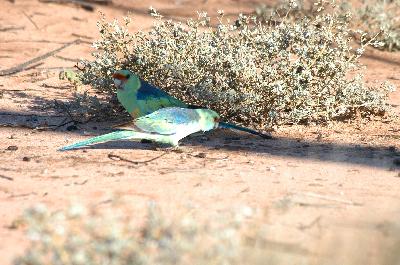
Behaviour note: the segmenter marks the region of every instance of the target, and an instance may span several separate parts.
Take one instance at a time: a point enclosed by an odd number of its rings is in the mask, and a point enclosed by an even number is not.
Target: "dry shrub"
[[[118,21],[108,22],[103,18],[98,22],[101,38],[92,45],[96,50],[93,61],[82,61],[80,75],[81,81],[110,96],[114,94],[111,75],[116,69],[130,69],[142,78],[167,91],[174,96],[189,103],[206,106],[215,110],[228,120],[261,128],[269,127],[275,124],[316,123],[347,119],[359,115],[366,117],[385,114],[389,107],[386,101],[388,93],[394,88],[386,82],[379,87],[369,87],[364,82],[359,59],[368,45],[378,45],[374,38],[364,42],[356,50],[352,46],[352,31],[349,26],[350,13],[341,13],[339,9],[330,7],[326,10],[327,3],[321,2],[314,11],[314,17],[303,17],[293,20],[289,15],[276,17],[275,23],[265,23],[252,16],[240,15],[236,21],[232,22],[224,18],[224,12],[220,10],[214,26],[210,25],[211,19],[205,12],[198,13],[197,19],[189,19],[185,24],[164,19],[155,9],[150,10],[155,20],[153,28],[147,32],[129,33],[126,27],[130,22],[130,18],[124,18],[124,25],[120,25]]]
[[[14,265],[43,265],[47,264],[80,265],[93,265],[104,264],[123,265],[194,264],[199,265],[256,264],[286,264],[400,264],[399,254],[400,246],[400,224],[396,221],[387,221],[377,224],[371,224],[371,229],[361,229],[357,225],[350,231],[345,229],[346,234],[338,234],[332,238],[324,237],[318,245],[301,243],[285,243],[289,238],[279,238],[274,241],[267,235],[279,224],[259,211],[246,207],[239,208],[235,211],[212,213],[206,218],[197,216],[196,212],[191,209],[179,215],[177,208],[173,218],[167,218],[156,205],[150,204],[145,221],[139,225],[137,219],[138,213],[126,211],[127,207],[114,201],[112,207],[101,207],[97,204],[90,207],[74,204],[66,210],[50,211],[45,205],[37,205],[28,209],[18,223],[25,224],[31,244],[27,248],[15,261]],[[324,233],[335,230],[332,226],[327,226]],[[360,223],[361,228],[367,223],[368,218]],[[293,232],[294,227],[287,226],[288,230]],[[378,236],[380,230],[385,236]]]

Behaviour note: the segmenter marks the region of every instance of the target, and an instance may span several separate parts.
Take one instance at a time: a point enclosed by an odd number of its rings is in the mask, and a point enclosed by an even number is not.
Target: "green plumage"
[[[103,142],[125,139],[139,140],[143,139],[155,141],[155,142],[177,146],[179,141],[183,138],[195,132],[212,130],[218,126],[219,115],[214,111],[206,109],[196,109],[178,108],[175,107],[171,108],[164,108],[142,117],[135,120],[130,124],[123,127],[122,130],[95,137],[61,148],[60,151],[64,151],[74,149],[93,144]]]
[[[118,99],[123,106],[130,114],[133,118],[137,118],[146,115],[163,108],[170,107],[192,108],[193,107],[169,95],[169,94],[158,88],[153,86],[139,78],[139,77],[128,70],[119,70],[113,75],[115,84],[118,89],[117,94]],[[238,130],[260,136],[264,138],[271,138],[271,136],[258,132],[254,130],[229,123],[221,122],[219,125],[220,128],[226,128]]]
[[[127,70],[120,70],[114,74],[114,81],[118,89],[117,94],[118,99],[125,109],[130,113],[132,117],[137,118],[149,114],[162,108],[171,107],[181,107],[186,109],[187,105],[181,101],[171,96],[167,93],[153,86],[141,79],[136,75]]]

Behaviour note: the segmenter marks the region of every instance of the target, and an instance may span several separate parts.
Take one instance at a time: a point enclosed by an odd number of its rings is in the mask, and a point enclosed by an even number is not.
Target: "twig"
[[[0,175],[0,178],[5,179],[11,181],[15,180],[11,177],[8,177],[3,175]]]
[[[30,65],[31,65],[47,58],[74,44],[76,44],[80,42],[80,41],[81,40],[77,39],[73,41],[66,44],[59,48],[49,52],[45,54],[32,59],[15,67],[0,71],[0,76],[10,75],[16,73],[23,71],[30,67]]]
[[[1,40],[0,43],[13,43],[17,42],[24,43],[44,43],[61,44],[69,44],[70,42],[55,41],[51,40],[40,39],[40,40],[31,39],[26,40],[22,39],[9,39],[7,40]]]
[[[71,123],[75,123],[75,121],[71,120],[70,121],[64,122],[61,123],[57,125],[52,125],[48,127],[56,127],[53,129],[56,129]]]
[[[87,0],[85,1],[91,2],[95,4],[103,5],[107,5],[112,3],[112,0]]]
[[[19,194],[13,195],[15,194],[10,195],[9,198],[26,197],[27,196],[33,195],[37,195],[37,193],[35,192],[31,192],[29,193]]]
[[[40,117],[40,115],[38,114],[26,114],[12,113],[0,112],[0,115],[5,116],[14,116],[31,117]],[[52,118],[61,118],[66,116],[59,115],[55,115],[53,116],[49,116]]]
[[[189,156],[199,158],[210,160],[217,161],[223,161],[228,160],[229,156],[229,155],[226,156],[221,158],[217,158],[207,157],[205,153],[200,153],[195,155],[189,154],[188,154]]]
[[[388,134],[374,134],[371,136],[382,137],[396,138],[400,138],[400,135]]]
[[[75,37],[89,39],[94,39],[92,37],[84,35],[74,33],[70,34]]]
[[[111,154],[108,154],[108,158],[115,161],[123,161],[131,163],[136,165],[141,164],[146,164],[150,162],[154,161],[168,154],[168,152],[164,152],[164,153],[158,156],[148,160],[142,161],[135,161],[124,158],[118,155]]]
[[[303,193],[304,197],[305,196],[322,199],[322,200],[331,201],[337,202],[350,205],[358,206],[362,206],[362,204],[360,203],[356,203],[350,200],[340,199],[342,198],[337,198],[329,196],[318,194],[310,192],[306,193]]]
[[[79,59],[75,59],[67,58],[62,56],[56,55],[53,56],[53,57],[67,61],[74,62],[75,62],[75,63],[79,61]]]
[[[13,39],[9,40],[1,40],[0,43],[12,43],[16,42],[25,43],[30,43],[34,42],[39,43],[45,43],[62,44],[68,44],[71,42],[64,42],[48,40],[24,40]],[[92,42],[81,40],[79,40],[79,43],[92,44]]]
[[[96,204],[97,205],[105,204],[113,202],[113,199],[109,199],[101,201]]]
[[[22,12],[27,19],[34,25],[37,30],[39,30],[39,28],[35,22],[33,21],[31,17],[27,15],[23,10]]]
[[[29,66],[24,69],[25,71],[28,70],[36,68],[39,66],[40,66],[44,64],[43,62],[38,62],[40,63],[37,63],[33,65]]]
[[[58,71],[69,70],[73,70],[76,68],[72,67],[43,67],[41,68],[37,68],[37,70],[40,70],[49,72],[53,70]]]
[[[75,4],[84,9],[88,11],[94,11],[94,6],[91,4],[85,2],[81,0],[39,0],[40,2],[47,3],[51,3],[66,4],[70,3]]]
[[[79,182],[74,182],[74,185],[83,185],[87,183],[88,181],[88,179],[83,180],[85,181]]]
[[[45,127],[38,127],[34,129],[39,130],[51,130],[53,131],[61,127],[70,123],[74,123],[76,122],[72,120],[68,121],[65,121],[69,118],[64,118],[62,122],[59,124],[58,125],[56,124],[49,125]]]
[[[301,224],[297,227],[299,228],[297,229],[304,230],[311,228],[316,224],[320,224],[319,223],[321,219],[321,216],[319,216],[316,218],[310,223],[306,225]]]
[[[5,127],[18,128],[22,128],[35,129],[35,127],[34,126],[30,126],[25,124],[18,124],[6,123],[2,124],[4,123],[0,124],[0,127]]]
[[[15,27],[12,26],[8,27],[0,28],[0,32],[2,32],[14,30],[22,30],[26,28],[24,26],[20,27]]]
[[[204,169],[204,167],[197,167],[193,168],[179,169],[162,169],[158,172],[161,174],[178,173],[183,173],[197,171]]]
[[[74,86],[70,85],[59,86],[53,85],[49,85],[45,83],[44,82],[41,86],[41,87],[48,88],[63,89],[69,89]]]

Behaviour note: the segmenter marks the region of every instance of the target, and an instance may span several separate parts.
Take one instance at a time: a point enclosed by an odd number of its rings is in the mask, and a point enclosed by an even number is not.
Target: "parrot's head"
[[[128,92],[127,90],[133,89],[131,90],[137,89],[140,85],[140,81],[137,75],[134,74],[128,70],[120,70],[115,72],[112,76],[114,81],[114,83],[117,88],[117,93],[122,93],[123,91]]]
[[[203,131],[208,131],[217,128],[220,120],[220,118],[219,114],[212,110],[208,109],[198,109],[196,110],[200,116],[200,121],[202,128]]]

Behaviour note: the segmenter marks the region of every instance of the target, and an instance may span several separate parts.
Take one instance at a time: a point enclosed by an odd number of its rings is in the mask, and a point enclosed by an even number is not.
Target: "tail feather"
[[[71,145],[60,148],[59,151],[65,151],[74,149],[78,148],[92,144],[109,141],[123,139],[129,138],[133,138],[137,133],[133,131],[126,130],[122,130],[120,131],[116,131],[108,134],[102,135],[85,140]]]
[[[249,133],[255,135],[259,136],[266,139],[272,139],[272,136],[270,135],[264,134],[260,132],[247,128],[239,126],[234,124],[223,122],[219,122],[218,128],[225,128],[237,130]]]

